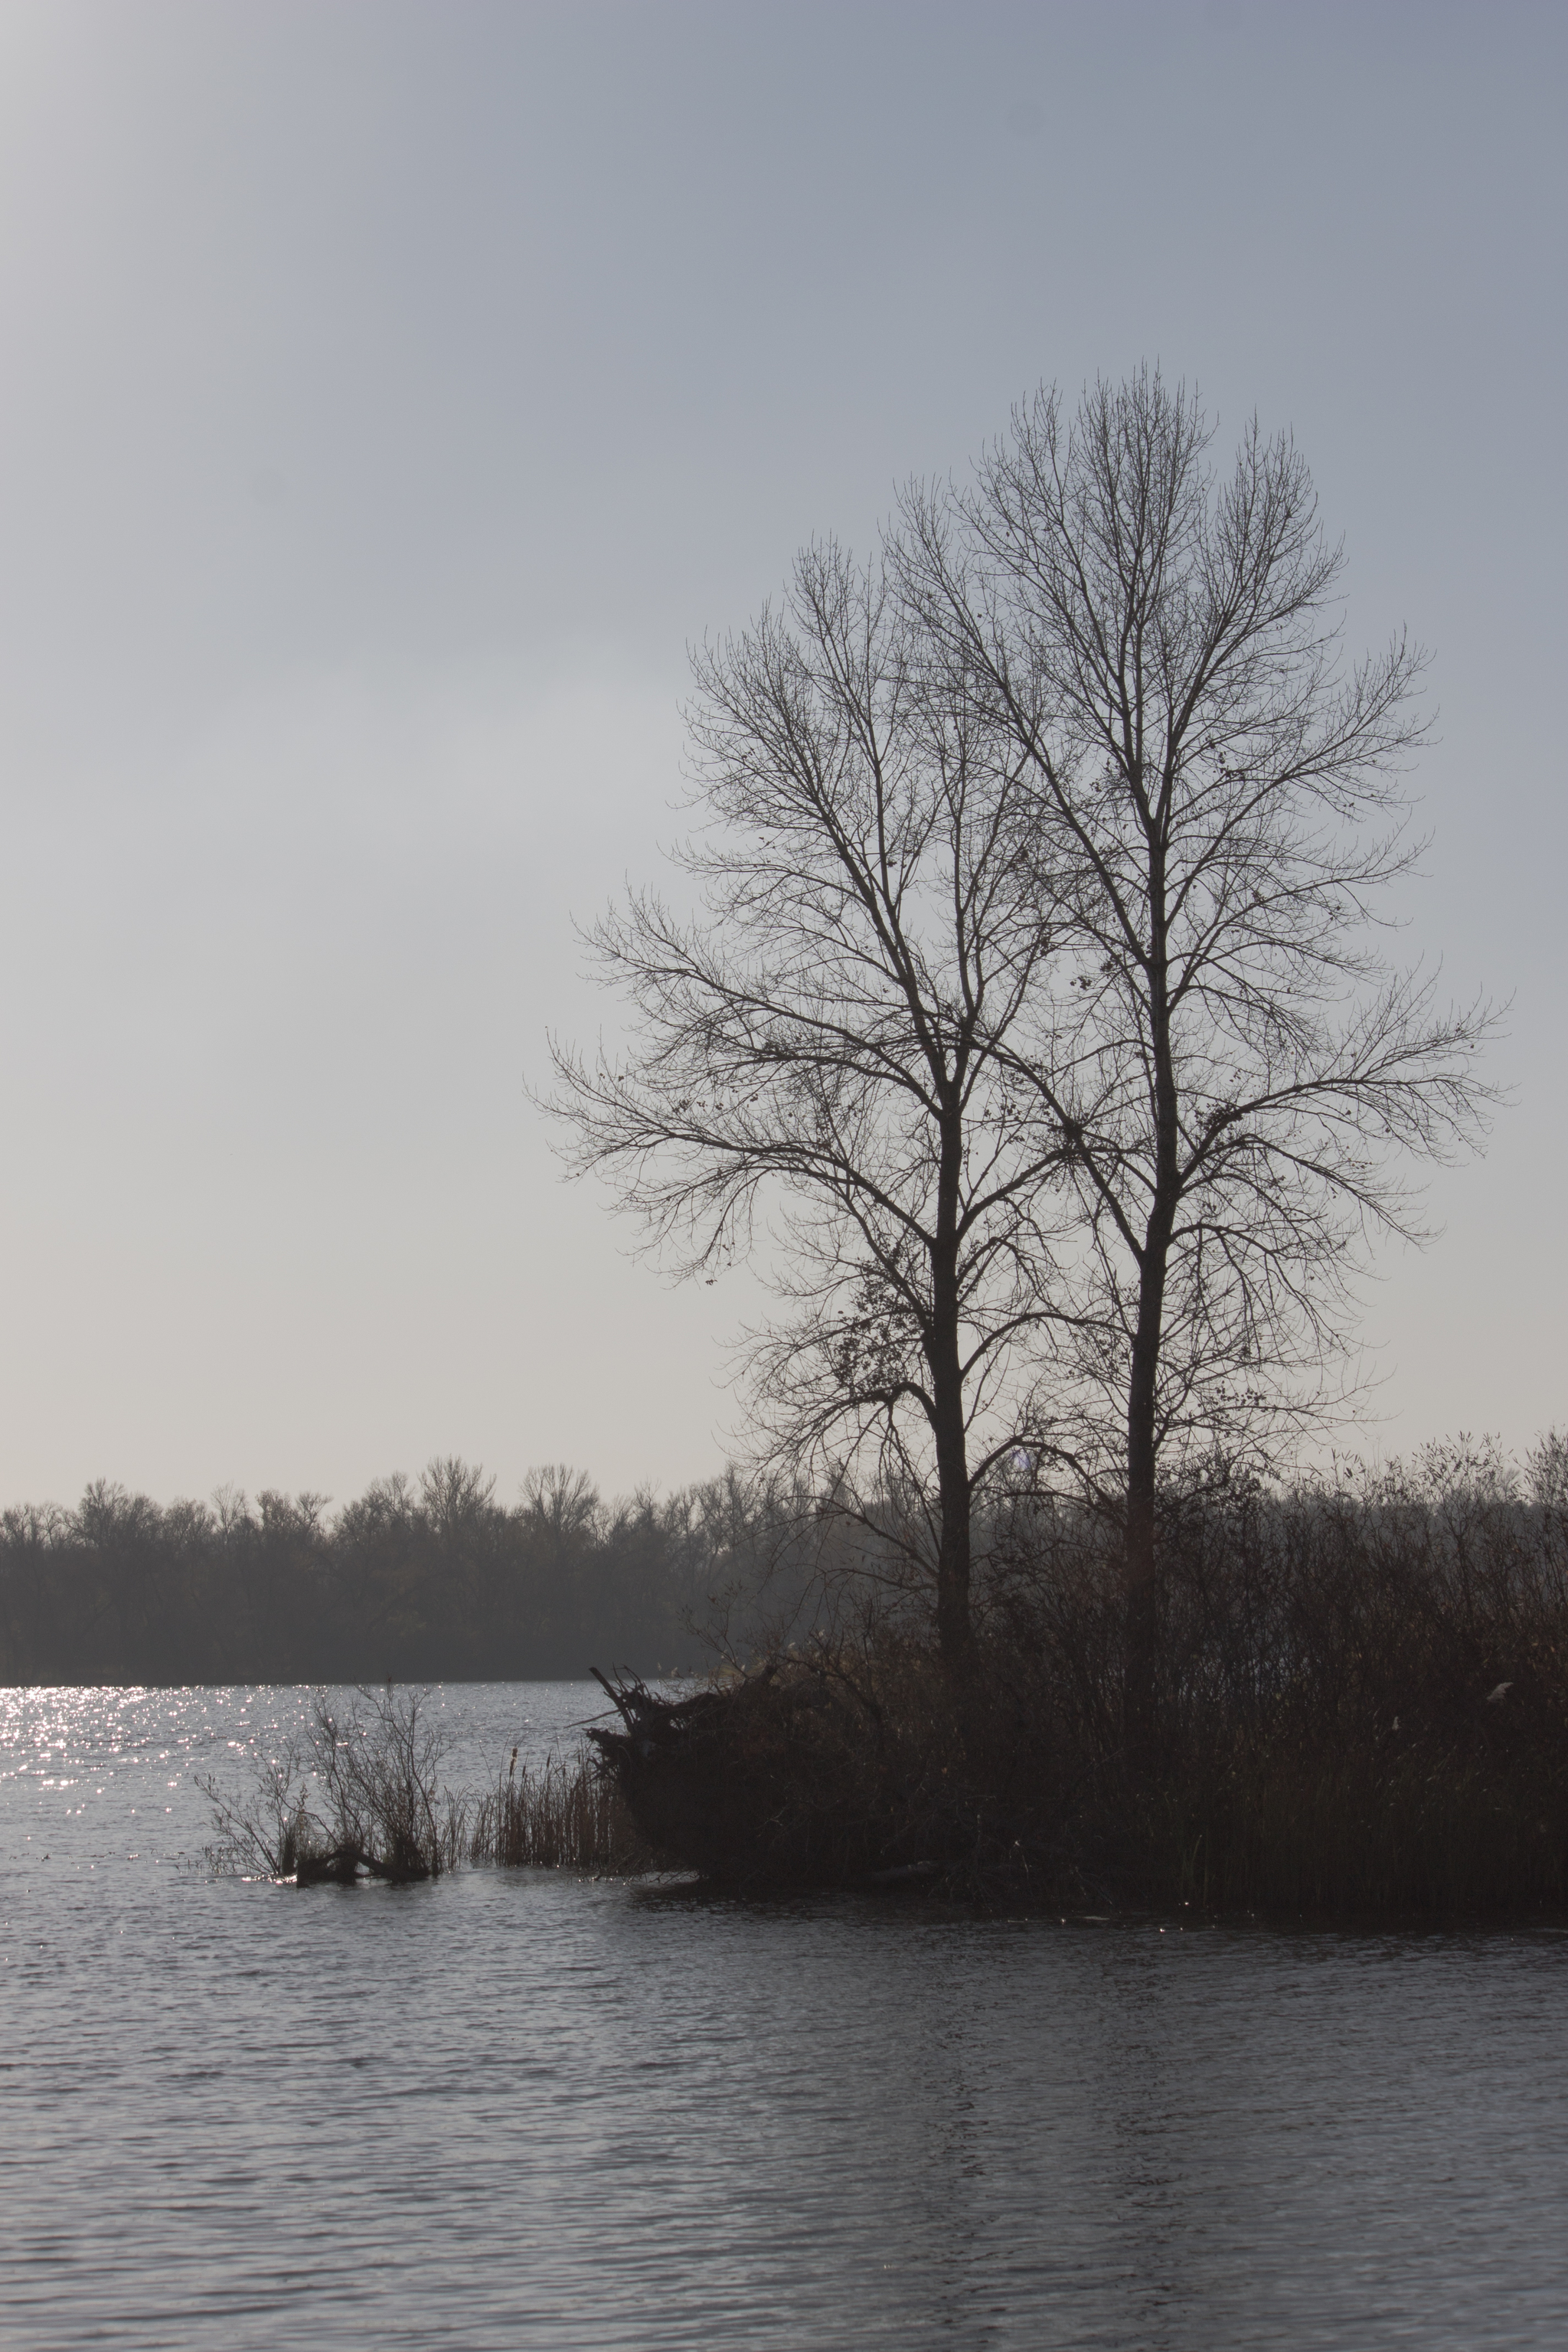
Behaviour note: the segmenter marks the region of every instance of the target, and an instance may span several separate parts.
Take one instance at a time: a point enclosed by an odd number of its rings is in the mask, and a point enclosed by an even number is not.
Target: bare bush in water
[[[627,1872],[648,1868],[650,1858],[615,1782],[586,1752],[550,1756],[540,1767],[519,1766],[517,1750],[494,1789],[477,1796],[449,1790],[440,1777],[447,1740],[427,1717],[421,1694],[361,1690],[344,1716],[319,1691],[304,1732],[258,1769],[257,1788],[245,1799],[230,1795],[207,1774],[198,1782],[213,1804],[217,1838],[206,1850],[209,1866],[224,1874],[352,1885],[361,1874],[402,1883],[437,1877],[466,1863]]]
[[[467,1850],[468,1801],[447,1789],[439,1780],[446,1737],[426,1717],[420,1693],[397,1693],[359,1690],[345,1717],[335,1710],[326,1692],[317,1692],[304,1734],[260,1769],[258,1788],[248,1800],[233,1800],[208,1774],[199,1783],[213,1804],[218,1838],[207,1851],[210,1864],[220,1870],[311,1883],[330,1878],[347,1885],[362,1874],[399,1883],[433,1878],[455,1867]]]

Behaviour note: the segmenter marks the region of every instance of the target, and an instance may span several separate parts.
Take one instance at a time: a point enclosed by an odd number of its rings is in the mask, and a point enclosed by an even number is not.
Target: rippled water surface
[[[671,1885],[483,1871],[425,1887],[297,1890],[208,1877],[199,1769],[245,1786],[253,1757],[279,1744],[305,1706],[296,1691],[0,1692],[0,2337],[10,2347],[1548,2347],[1568,2339],[1568,1938],[1555,1933],[1384,1937],[946,1918],[886,1899],[745,1906]],[[519,1738],[539,1749],[595,1710],[593,1685],[458,1686],[434,1696],[459,1740],[454,1777],[476,1781]]]

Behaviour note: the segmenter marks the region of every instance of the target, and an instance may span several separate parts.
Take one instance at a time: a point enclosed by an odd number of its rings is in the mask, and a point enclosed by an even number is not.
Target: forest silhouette
[[[710,1656],[692,1627],[743,1571],[754,1526],[732,1476],[658,1497],[646,1491],[606,1505],[585,1475],[560,1465],[531,1473],[515,1507],[500,1502],[485,1473],[455,1458],[441,1458],[414,1482],[401,1475],[380,1480],[333,1514],[317,1495],[221,1493],[211,1501],[158,1502],[100,1480],[73,1509],[21,1506],[0,1517],[0,1680],[11,1684],[152,1684],[562,1678],[608,1661],[645,1674],[692,1666]]]

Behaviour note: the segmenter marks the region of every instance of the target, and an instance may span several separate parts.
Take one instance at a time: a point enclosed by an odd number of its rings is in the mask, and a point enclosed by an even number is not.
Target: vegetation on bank
[[[1568,1445],[1550,1439],[1519,1472],[1486,1448],[1434,1449],[1413,1469],[1352,1475],[1280,1497],[1257,1490],[1164,1496],[1160,1522],[1160,1642],[1152,1739],[1129,1749],[1124,1700],[1126,1621],[1117,1527],[1089,1513],[1026,1502],[995,1535],[972,1671],[953,1677],[919,1622],[885,1608],[843,1612],[834,1635],[778,1652],[731,1687],[663,1696],[625,1685],[621,1731],[595,1735],[636,1824],[663,1859],[739,1886],[863,1884],[921,1875],[960,1900],[1013,1906],[1181,1906],[1301,1915],[1452,1916],[1568,1906]]]
[[[474,1803],[469,1827],[469,1861],[508,1866],[563,1867],[618,1874],[639,1872],[655,1866],[655,1857],[636,1825],[612,1777],[580,1749],[565,1756],[554,1752],[534,1769],[520,1765],[515,1753],[507,1773]]]

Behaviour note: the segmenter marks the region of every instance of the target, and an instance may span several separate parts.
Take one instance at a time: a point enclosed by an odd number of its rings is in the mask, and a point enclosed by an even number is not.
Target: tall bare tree
[[[950,671],[1005,733],[1032,800],[1033,851],[1042,921],[1073,959],[1059,1025],[1039,1059],[1013,1039],[1002,1050],[1016,1086],[1031,1089],[1044,1129],[1064,1154],[1081,1215],[1076,1348],[1058,1389],[1050,1451],[1124,1513],[1131,1719],[1146,1723],[1157,1654],[1156,1481],[1163,1457],[1258,1446],[1324,1404],[1354,1335],[1355,1276],[1378,1234],[1417,1234],[1416,1204],[1399,1167],[1474,1139],[1488,1098],[1472,1057],[1490,1022],[1484,1009],[1444,1010],[1430,977],[1387,966],[1371,926],[1415,856],[1399,774],[1424,731],[1415,698],[1421,658],[1405,641],[1346,668],[1333,604],[1342,551],[1324,541],[1308,468],[1289,440],[1247,429],[1227,475],[1210,468],[1211,429],[1194,398],[1145,372],[1118,388],[1100,383],[1070,416],[1048,389],[1018,413],[966,490],[911,491],[897,551],[900,587],[929,644],[944,642]]]
[[[829,544],[801,554],[784,607],[698,657],[690,731],[699,831],[678,860],[697,887],[700,912],[687,919],[654,895],[635,894],[591,934],[605,976],[630,1000],[632,1045],[619,1060],[556,1048],[559,1095],[575,1166],[606,1174],[668,1263],[697,1273],[768,1242],[765,1260],[788,1311],[750,1342],[751,1394],[773,1451],[886,1531],[889,1501],[900,1501],[933,1590],[942,1654],[956,1666],[971,1649],[971,1503],[1010,1450],[1035,1438],[1038,1330],[1049,1308],[1050,1239],[1041,1208],[1062,1145],[1019,1080],[1045,1054],[1050,910],[1041,904],[1026,836],[1032,801],[1016,749],[982,705],[931,662],[879,564],[863,570]]]

